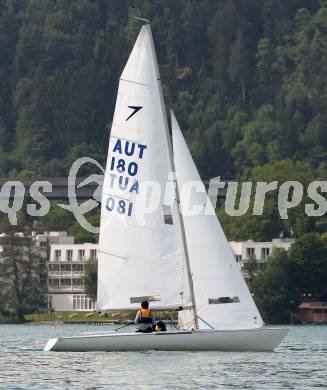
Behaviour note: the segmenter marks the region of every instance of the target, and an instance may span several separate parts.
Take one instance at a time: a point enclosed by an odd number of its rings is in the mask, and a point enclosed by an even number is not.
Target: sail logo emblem
[[[127,106],[133,110],[133,112],[127,117],[126,121],[127,121],[132,117],[139,111],[144,107],[142,106],[134,106],[130,105],[132,106]]]

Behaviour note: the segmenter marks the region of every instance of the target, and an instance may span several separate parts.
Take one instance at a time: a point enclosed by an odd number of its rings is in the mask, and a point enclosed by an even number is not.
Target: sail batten
[[[137,82],[120,78],[120,81],[127,82],[125,83],[135,84],[148,87],[151,88],[155,88],[155,86],[153,85],[148,84],[144,83]],[[157,79],[158,82],[161,79]]]

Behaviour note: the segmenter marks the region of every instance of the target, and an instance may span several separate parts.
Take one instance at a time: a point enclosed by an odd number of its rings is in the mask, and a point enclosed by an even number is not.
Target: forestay
[[[172,209],[163,208],[163,194],[168,175],[172,170],[167,141],[165,111],[162,103],[161,86],[150,26],[145,24],[141,30],[120,80],[110,140],[103,190],[100,229],[97,308],[102,311],[121,310],[136,310],[143,299],[149,299],[152,309],[174,309],[180,306],[190,306],[188,287],[185,281],[185,261],[180,228],[180,217],[174,200]],[[146,213],[143,219],[142,188],[149,181],[154,183],[155,192],[159,197],[159,203],[151,213]],[[163,214],[168,211],[173,213],[165,219]],[[155,196],[150,199],[155,200]]]
[[[172,112],[172,125],[174,160],[177,177],[178,186],[181,191],[181,201],[185,231],[191,271],[193,276],[194,292],[200,328],[209,328],[205,321],[216,329],[236,329],[261,327],[263,323],[262,319],[231,251],[230,247],[206,192],[174,115]],[[188,317],[184,311],[183,316],[185,321]]]

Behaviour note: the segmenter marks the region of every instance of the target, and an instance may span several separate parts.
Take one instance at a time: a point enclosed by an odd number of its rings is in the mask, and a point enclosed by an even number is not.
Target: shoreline
[[[25,325],[38,324],[73,324],[102,325],[122,325],[134,323],[134,313],[121,313],[121,312],[101,314],[96,312],[45,312],[41,313],[25,314],[25,321],[19,321],[12,318],[0,317],[0,324],[21,324]],[[176,323],[177,319],[176,315],[172,315],[168,312],[161,312],[157,314],[156,318],[168,322]]]
[[[65,324],[69,325],[72,324],[81,325],[85,324],[90,325],[120,325],[131,324],[134,322],[132,321],[121,321],[109,320],[105,321],[97,320],[84,320],[86,321],[79,320],[75,321],[57,320],[38,320],[34,321],[26,321],[22,322],[16,321],[4,321],[0,322],[0,325],[32,325],[55,324],[53,325],[60,324]]]

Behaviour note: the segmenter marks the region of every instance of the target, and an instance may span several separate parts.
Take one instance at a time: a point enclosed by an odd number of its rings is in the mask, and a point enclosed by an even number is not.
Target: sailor
[[[167,330],[166,326],[164,322],[160,320],[159,320],[155,322],[154,330],[157,332],[162,332],[167,331]]]
[[[141,308],[138,312],[135,318],[135,322],[138,326],[137,332],[148,333],[152,332],[153,330],[153,326],[155,323],[155,319],[150,309],[149,308],[149,304],[146,300],[141,303]]]

